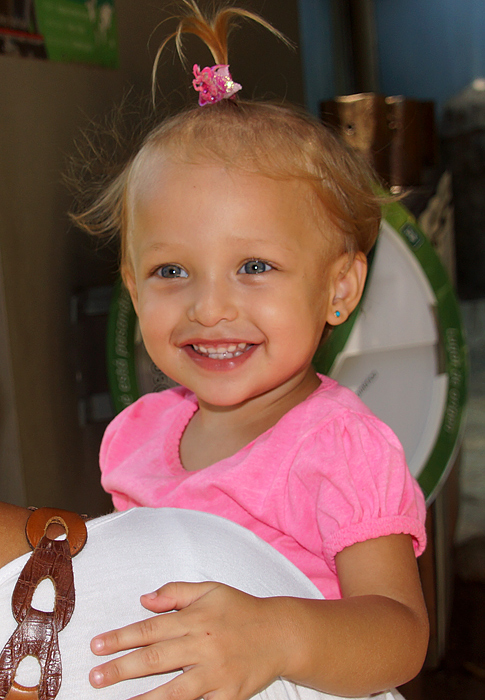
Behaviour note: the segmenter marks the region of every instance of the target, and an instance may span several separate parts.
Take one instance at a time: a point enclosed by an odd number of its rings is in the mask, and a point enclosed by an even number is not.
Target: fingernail
[[[105,641],[101,638],[94,638],[91,644],[93,651],[97,651],[99,652],[103,650],[105,646]]]
[[[157,592],[150,592],[152,593],[144,594],[142,597],[146,599],[151,600],[155,599],[157,596]]]
[[[97,670],[93,670],[91,674],[91,678],[93,683],[98,686],[102,685],[104,680],[104,675],[101,671]]]

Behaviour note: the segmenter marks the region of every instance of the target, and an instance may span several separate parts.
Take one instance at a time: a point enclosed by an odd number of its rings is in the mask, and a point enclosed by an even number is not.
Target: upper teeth
[[[244,342],[236,344],[222,345],[213,346],[211,345],[193,345],[193,348],[200,353],[206,355],[212,359],[224,359],[239,356],[248,348],[249,344]]]

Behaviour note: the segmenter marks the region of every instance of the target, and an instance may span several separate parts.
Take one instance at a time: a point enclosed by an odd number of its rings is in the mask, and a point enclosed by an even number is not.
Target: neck
[[[215,406],[199,401],[199,409],[194,415],[183,435],[180,447],[180,459],[185,468],[190,471],[204,468],[231,456],[272,427],[289,411],[308,397],[320,385],[320,381],[312,367],[303,376],[294,378],[283,386],[234,406]]]
[[[318,388],[320,381],[311,365],[303,374],[291,378],[284,384],[270,391],[255,397],[250,398],[242,403],[231,406],[215,406],[199,400],[200,422],[210,425],[216,423],[220,425],[247,425],[269,423],[259,432],[261,433],[276,423],[284,415],[295,406],[299,404]]]

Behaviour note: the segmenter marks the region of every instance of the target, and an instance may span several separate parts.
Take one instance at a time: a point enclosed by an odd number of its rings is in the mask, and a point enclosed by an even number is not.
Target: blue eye
[[[164,278],[187,278],[188,276],[187,272],[180,266],[175,264],[171,264],[169,265],[165,265],[157,269],[156,274]]]
[[[273,269],[271,265],[265,261],[257,260],[250,260],[241,267],[238,272],[242,274],[258,274],[266,272]]]

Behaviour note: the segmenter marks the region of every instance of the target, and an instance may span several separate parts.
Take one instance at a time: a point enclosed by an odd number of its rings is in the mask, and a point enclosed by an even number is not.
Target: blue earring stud
[[[341,315],[340,311],[336,310],[338,311],[335,311],[335,315],[338,319]]]

